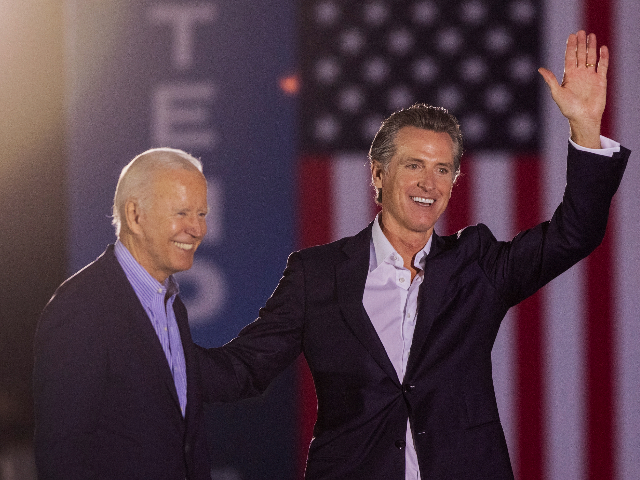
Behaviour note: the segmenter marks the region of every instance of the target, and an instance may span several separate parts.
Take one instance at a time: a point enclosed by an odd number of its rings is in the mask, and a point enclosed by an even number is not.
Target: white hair
[[[148,199],[155,175],[164,170],[196,170],[202,174],[203,170],[201,161],[181,150],[170,148],[155,148],[146,151],[137,156],[122,169],[115,192],[112,213],[112,223],[115,227],[116,235],[120,237],[122,223],[125,216],[125,205],[130,199],[135,199],[141,207]]]

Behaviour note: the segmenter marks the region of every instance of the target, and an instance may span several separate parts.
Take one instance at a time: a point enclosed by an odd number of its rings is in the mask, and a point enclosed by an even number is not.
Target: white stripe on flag
[[[583,264],[579,264],[552,282],[545,290],[545,370],[545,439],[546,479],[580,479],[584,477],[586,463],[585,422],[586,409],[585,400],[585,339],[584,282],[584,271]]]
[[[334,206],[332,223],[333,227],[332,236],[334,240],[347,236],[354,235],[367,226],[372,219],[372,206],[373,190],[371,186],[371,174],[366,153],[350,153],[338,154],[333,160],[331,169]]]

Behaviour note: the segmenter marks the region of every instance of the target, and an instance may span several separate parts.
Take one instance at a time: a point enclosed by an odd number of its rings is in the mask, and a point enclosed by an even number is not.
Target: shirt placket
[[[410,285],[410,271],[404,267],[402,260],[397,254],[393,254],[392,258],[395,269],[395,281],[399,297],[398,300],[399,315],[401,319],[400,331],[402,346],[400,372],[400,381],[403,380],[406,368],[407,352],[410,347],[411,341],[411,337],[406,330],[406,320],[405,315],[409,289]]]

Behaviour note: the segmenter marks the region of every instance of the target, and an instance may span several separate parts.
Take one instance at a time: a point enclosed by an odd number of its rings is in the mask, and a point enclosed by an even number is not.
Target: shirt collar
[[[372,238],[370,250],[370,260],[369,271],[371,272],[388,259],[395,255],[399,260],[401,266],[402,262],[401,257],[393,247],[382,231],[379,222],[379,213],[375,218],[372,227]],[[426,258],[430,250],[433,236],[431,235],[425,246],[415,255],[414,266],[423,271],[426,262]],[[396,264],[392,259],[389,263]]]
[[[123,243],[118,240],[115,244],[114,253],[118,261],[122,267],[129,281],[133,287],[144,306],[150,306],[154,297],[160,294],[164,297],[173,297],[179,293],[179,286],[173,275],[169,276],[165,282],[161,283],[154,278],[146,269],[139,264]]]

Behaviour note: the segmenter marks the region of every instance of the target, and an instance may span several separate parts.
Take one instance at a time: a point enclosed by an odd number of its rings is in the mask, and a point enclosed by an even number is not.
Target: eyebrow
[[[411,157],[404,160],[405,163],[410,163],[415,162],[420,163],[424,165],[425,164],[425,160],[418,158],[411,158]],[[452,169],[454,168],[454,163],[452,162],[440,162],[436,163],[436,166],[445,166]]]
[[[452,162],[440,162],[436,165],[441,166],[445,166],[452,169],[454,168],[454,163]]]
[[[425,161],[419,158],[415,158],[409,157],[404,160],[405,163],[415,163],[415,162],[424,164],[425,162]]]

